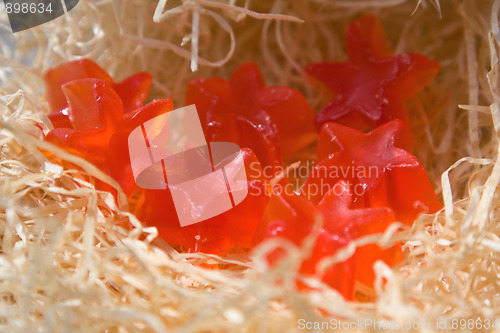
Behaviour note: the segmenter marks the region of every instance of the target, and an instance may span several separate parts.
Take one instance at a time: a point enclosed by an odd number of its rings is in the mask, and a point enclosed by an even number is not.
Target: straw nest
[[[391,324],[390,331],[437,332],[445,319],[448,331],[477,331],[500,316],[500,209],[500,171],[499,140],[500,126],[498,60],[500,34],[498,18],[500,1],[376,0],[364,1],[330,0],[201,0],[165,1],[122,0],[96,1],[82,0],[72,12],[42,26],[15,34],[10,33],[5,12],[1,13],[0,100],[0,328],[2,332],[188,332],[283,332],[302,331],[304,323],[334,324],[339,317],[358,330],[376,330],[375,326],[355,326],[353,322],[368,320]],[[94,190],[91,176],[116,184],[93,165],[41,140],[42,133],[50,129],[41,75],[47,68],[83,56],[93,59],[118,80],[138,71],[148,71],[155,77],[150,98],[171,98],[180,108],[187,80],[195,77],[228,76],[239,63],[250,59],[259,62],[269,84],[290,85],[305,93],[315,111],[325,102],[304,82],[303,67],[312,61],[346,59],[343,37],[346,23],[370,11],[380,17],[396,52],[418,52],[441,62],[443,68],[433,84],[410,103],[417,143],[417,153],[446,209],[434,215],[421,216],[411,229],[396,224],[384,234],[359,239],[328,261],[344,260],[359,244],[404,242],[405,263],[393,270],[377,262],[375,295],[366,302],[345,302],[337,293],[316,280],[297,276],[297,267],[308,251],[275,241],[264,243],[250,255],[217,256],[179,253],[156,238],[156,229],[144,227],[129,211],[122,194],[116,201],[110,194]],[[284,246],[290,255],[279,267],[270,270],[263,259],[266,252]],[[292,285],[296,277],[314,287],[313,291],[297,292]],[[81,167],[67,170],[57,163],[63,159]],[[56,157],[49,159],[39,150],[51,151]]]

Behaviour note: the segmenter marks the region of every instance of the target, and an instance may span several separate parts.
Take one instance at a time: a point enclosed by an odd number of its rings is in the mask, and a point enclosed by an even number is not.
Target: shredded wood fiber
[[[11,35],[5,11],[0,14],[0,276],[0,332],[167,332],[175,329],[179,332],[300,332],[298,321],[324,322],[334,318],[419,323],[421,328],[390,331],[437,332],[436,322],[463,318],[500,319],[500,189],[499,135],[500,131],[499,57],[500,30],[498,19],[500,1],[377,0],[370,1],[296,0],[227,0],[159,1],[119,0],[97,1],[82,0],[72,12],[34,29]],[[90,175],[119,186],[91,164],[41,140],[42,134],[50,129],[41,75],[49,67],[83,56],[93,59],[118,80],[138,71],[148,71],[155,77],[150,98],[172,98],[178,107],[182,106],[185,83],[193,77],[228,76],[241,61],[257,60],[270,84],[290,85],[302,91],[316,111],[325,101],[304,82],[303,67],[313,61],[346,59],[343,37],[347,22],[371,11],[381,18],[396,52],[418,52],[441,62],[443,68],[435,81],[410,104],[418,146],[416,150],[446,208],[440,214],[422,216],[411,229],[396,224],[384,234],[361,238],[321,264],[325,265],[349,257],[356,245],[377,242],[384,245],[399,240],[404,242],[406,262],[393,270],[377,262],[376,295],[363,303],[347,303],[320,281],[298,277],[318,290],[299,293],[292,287],[300,261],[307,253],[307,245],[303,250],[277,239],[264,243],[251,256],[237,255],[224,258],[208,255],[179,253],[155,238],[156,228],[146,228],[129,212],[122,193],[116,205],[110,194],[94,190]],[[276,247],[284,247],[290,254],[282,266],[270,271],[263,259],[265,253]],[[70,161],[86,171],[62,169],[57,159]],[[50,151],[58,158],[48,159],[38,150]]]

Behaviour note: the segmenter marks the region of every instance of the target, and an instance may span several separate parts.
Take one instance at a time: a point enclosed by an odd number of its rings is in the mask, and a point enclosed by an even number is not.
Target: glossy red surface
[[[337,187],[341,190],[328,192],[317,206],[299,195],[285,194],[271,197],[264,216],[264,223],[256,233],[256,243],[268,238],[281,237],[288,239],[297,245],[302,247],[304,239],[312,232],[315,223],[323,220],[323,225],[315,242],[311,253],[301,265],[300,272],[307,275],[315,275],[337,290],[345,297],[351,300],[354,296],[354,288],[356,280],[368,285],[372,285],[374,280],[373,264],[378,260],[382,260],[391,267],[402,261],[401,246],[397,244],[387,249],[383,249],[376,245],[367,245],[357,248],[354,254],[345,261],[330,266],[323,272],[319,271],[318,263],[326,257],[335,255],[338,250],[348,245],[350,241],[360,237],[378,233],[383,233],[390,224],[396,220],[394,214],[390,208],[371,208],[355,209],[351,208],[352,194],[346,182],[338,182]],[[283,256],[283,251],[277,250],[270,254],[268,258],[271,264],[275,265]]]
[[[405,150],[397,147],[400,135],[403,129],[403,123],[398,120],[394,120],[367,133],[363,133],[354,129],[335,123],[326,123],[321,132],[318,147],[318,162],[315,166],[304,188],[305,195],[315,202],[319,202],[328,191],[340,180],[348,181],[354,196],[354,207],[389,207],[393,210],[398,220],[410,225],[420,213],[427,212],[432,213],[437,211],[443,207],[437,198],[424,169],[415,156]]]
[[[54,110],[50,117],[56,128],[46,135],[46,139],[91,162],[115,179],[129,196],[143,198],[137,209],[137,216],[148,225],[157,227],[160,237],[188,252],[201,252],[221,254],[234,247],[241,248],[248,248],[252,246],[253,237],[262,217],[268,198],[260,163],[251,150],[244,148],[242,152],[248,180],[248,196],[239,204],[228,212],[191,226],[184,227],[180,226],[169,189],[159,190],[142,189],[136,186],[131,167],[128,143],[129,134],[146,121],[173,109],[173,103],[167,99],[153,101],[142,107],[150,84],[149,75],[137,74],[117,84],[99,67],[89,60],[83,59],[78,61],[65,64],[49,71],[45,76],[49,100]],[[96,181],[97,188],[104,190],[113,190],[106,184]]]
[[[373,15],[368,15],[354,21],[348,25],[346,32],[346,44],[349,60],[345,62],[322,62],[310,64],[306,68],[307,73],[329,89],[332,93],[332,99],[319,113],[316,118],[316,126],[319,131],[325,123],[336,122],[366,132],[371,130],[393,119],[399,119],[405,123],[406,127],[401,139],[404,149],[411,150],[414,142],[406,104],[408,99],[413,97],[421,90],[428,85],[437,74],[440,68],[439,62],[431,60],[417,53],[407,53],[394,56],[384,30],[379,20]]]
[[[207,141],[226,141],[235,143],[242,147],[251,148],[263,165],[277,168],[287,163],[295,162],[294,158],[297,151],[314,141],[317,137],[314,128],[314,115],[304,96],[296,90],[288,87],[276,86],[266,86],[264,79],[256,63],[249,62],[241,65],[235,70],[229,80],[218,78],[205,78],[192,80],[188,84],[186,95],[186,105],[195,104],[198,110]]]
[[[76,116],[86,113],[79,113],[75,112],[69,113],[68,108],[68,91],[64,89],[64,85],[69,82],[81,79],[98,79],[106,81],[111,86],[121,99],[125,112],[133,111],[142,106],[147,97],[151,85],[152,79],[151,74],[144,72],[138,73],[131,76],[116,84],[108,73],[94,62],[86,58],[82,58],[74,61],[68,62],[48,70],[43,77],[46,89],[46,96],[52,113],[48,116],[55,128],[88,127],[90,119],[99,120],[94,118],[81,117],[77,119],[70,118]],[[72,100],[74,104],[78,95],[74,94]]]

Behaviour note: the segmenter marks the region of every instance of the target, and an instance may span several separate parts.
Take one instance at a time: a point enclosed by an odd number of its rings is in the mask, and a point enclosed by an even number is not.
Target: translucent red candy
[[[353,240],[364,236],[385,232],[389,225],[397,220],[392,209],[386,207],[353,209],[352,201],[354,196],[350,187],[344,181],[340,181],[329,194],[325,195],[318,205],[318,207],[324,218],[325,227],[331,231],[340,230],[344,230]],[[356,249],[355,273],[355,280],[372,287],[375,277],[373,269],[373,265],[377,260],[381,260],[391,267],[399,263],[404,259],[400,245],[396,244],[386,249],[382,249],[378,245],[372,244],[367,244]]]
[[[340,248],[347,246],[349,242],[356,238],[385,231],[389,224],[395,221],[395,216],[390,208],[377,208],[351,209],[352,194],[348,185],[344,182],[336,183],[336,190],[332,190],[325,195],[317,206],[300,196],[285,193],[271,198],[264,216],[264,225],[257,234],[256,241],[274,237],[283,237],[300,246],[313,227],[317,220],[323,219],[324,224],[315,243],[311,254],[303,263],[300,269],[301,274],[313,275],[317,276],[341,293],[345,297],[351,300],[354,296],[355,280],[367,285],[372,285],[374,280],[373,264],[378,260],[382,260],[392,267],[402,260],[402,254],[400,245],[395,245],[388,249],[382,249],[376,245],[368,245],[357,248],[355,254],[343,262],[328,267],[322,276],[316,265],[325,257],[334,255]],[[284,254],[280,251],[273,251],[268,258],[271,264],[276,264]]]
[[[243,158],[247,176],[248,194],[246,199],[228,212],[197,224],[185,227],[180,226],[169,190],[145,190],[136,186],[132,171],[128,143],[128,137],[133,130],[148,120],[173,110],[173,103],[167,99],[153,101],[142,107],[149,85],[140,80],[141,75],[136,75],[116,85],[105,72],[89,60],[83,60],[66,64],[49,71],[45,76],[47,85],[47,94],[53,109],[59,109],[50,115],[56,128],[47,134],[46,139],[91,162],[115,179],[129,196],[133,191],[135,197],[143,197],[142,204],[139,204],[137,214],[145,224],[158,227],[160,237],[171,243],[180,245],[185,251],[192,252],[198,251],[221,254],[233,247],[248,248],[252,247],[254,234],[262,217],[265,206],[268,200],[262,170],[259,162],[251,150],[243,149]],[[97,186],[104,190],[111,190],[106,184],[97,181]],[[93,76],[98,78],[80,78],[83,76]],[[131,91],[136,87],[139,91]],[[128,110],[123,105],[128,105]]]
[[[46,96],[52,113],[48,116],[55,128],[62,127],[70,128],[76,125],[77,126],[85,127],[89,121],[86,117],[82,117],[72,122],[70,118],[76,115],[74,112],[71,116],[68,112],[68,100],[63,89],[63,85],[74,80],[90,78],[103,80],[109,83],[122,101],[125,112],[133,111],[142,106],[147,97],[151,85],[152,79],[151,75],[146,72],[137,73],[129,77],[118,83],[115,83],[108,73],[94,62],[85,58],[74,60],[48,70],[43,77],[46,89]]]
[[[262,170],[259,161],[250,149],[242,149],[244,163],[246,172],[248,188],[248,195],[242,202],[227,212],[201,222],[181,228],[174,207],[169,190],[145,190],[144,201],[137,214],[140,219],[150,225],[156,226],[162,238],[169,243],[181,245],[182,249],[187,252],[201,252],[217,254],[221,254],[233,248],[247,249],[252,247],[254,235],[261,221],[268,199]]]
[[[351,128],[335,123],[328,123],[323,126],[318,145],[318,161],[310,175],[304,188],[306,193],[312,201],[319,202],[325,193],[332,189],[339,180],[348,181],[354,194],[354,206],[359,207],[389,207],[393,209],[397,219],[411,225],[419,214],[425,212],[432,213],[438,211],[442,207],[428,179],[424,169],[415,156],[404,150],[396,147],[399,143],[399,136],[403,128],[403,123],[398,120],[394,120],[379,127],[368,133],[363,133]]]
[[[405,149],[411,149],[413,142],[413,138],[406,105],[408,98],[414,97],[417,93],[430,83],[439,71],[440,64],[416,53],[407,53],[394,56],[384,30],[379,20],[373,15],[368,15],[349,23],[346,32],[346,45],[349,58],[348,62],[321,62],[308,65],[305,70],[313,77],[318,80],[333,92],[333,98],[320,112],[316,118],[316,125],[319,131],[326,122],[336,122],[365,132],[373,129],[393,119],[401,119],[406,126],[406,130],[402,135],[402,144]]]
[[[156,100],[143,107],[125,112],[122,100],[115,90],[112,84],[105,80],[88,78],[71,81],[62,85],[61,90],[67,100],[67,112],[71,127],[67,128],[62,127],[56,128],[47,134],[46,139],[63,147],[74,154],[82,157],[93,163],[116,180],[122,187],[126,193],[130,194],[135,185],[130,163],[130,159],[128,151],[128,134],[134,129],[145,121],[172,110],[174,105],[169,99]]]
[[[236,69],[229,80],[218,78],[195,79],[188,83],[186,95],[186,105],[195,104],[198,110],[207,141],[226,141],[235,143],[242,147],[251,148],[264,166],[278,167],[290,162],[295,162],[296,152],[314,141],[317,136],[314,129],[314,117],[312,111],[303,95],[294,89],[288,87],[274,86],[266,86],[264,79],[256,63],[250,62],[241,65]]]
[[[317,218],[321,218],[321,214],[313,203],[299,196],[284,192],[280,195],[272,196],[264,214],[263,224],[259,229],[255,238],[256,243],[275,237],[287,238],[298,246],[302,246],[303,240],[312,230]],[[340,292],[345,297],[350,298],[354,290],[354,275],[355,255],[345,261],[331,266],[325,271],[323,276],[316,270],[316,264],[326,256],[334,254],[336,250],[347,245],[351,239],[345,230],[337,230],[332,234],[327,228],[322,228],[318,237],[315,242],[311,255],[305,259],[300,268],[301,274],[316,276]],[[279,249],[269,254],[268,259],[271,265],[276,265],[285,254]]]
[[[300,247],[319,219],[324,222],[310,254],[300,267],[301,274],[318,276],[348,299],[354,298],[355,283],[372,286],[374,281],[373,263],[380,259],[392,267],[403,259],[400,244],[384,249],[374,244],[358,247],[351,257],[320,272],[318,263],[360,237],[384,232],[393,221],[402,221],[410,225],[422,212],[435,212],[442,208],[420,163],[407,151],[413,144],[406,104],[408,100],[426,86],[439,71],[439,64],[418,54],[402,54],[394,56],[382,26],[375,16],[369,15],[352,22],[347,28],[346,41],[349,60],[343,63],[327,62],[311,64],[306,69],[309,74],[332,90],[333,98],[316,117],[316,127],[321,130],[318,145],[317,163],[299,195],[285,191],[269,196],[263,166],[279,172],[282,166],[300,159],[298,152],[317,139],[312,110],[301,93],[289,87],[267,86],[257,65],[250,61],[237,68],[228,80],[218,78],[196,79],[189,82],[186,94],[186,105],[196,104],[207,142],[233,142],[242,147],[242,156],[247,175],[248,195],[242,202],[224,213],[198,223],[181,228],[169,190],[140,189],[136,186],[131,167],[128,143],[129,134],[146,121],[174,109],[171,100],[156,100],[143,107],[152,79],[148,73],[139,73],[117,83],[98,65],[86,59],[70,62],[49,70],[44,76],[47,88],[47,98],[53,112],[49,117],[56,128],[47,134],[46,139],[90,161],[116,180],[134,202],[137,216],[147,224],[157,227],[160,237],[184,251],[223,254],[234,248],[248,249],[267,238],[284,237]],[[285,253],[277,249],[267,257],[272,265],[276,264]],[[277,186],[288,185],[284,179]]]

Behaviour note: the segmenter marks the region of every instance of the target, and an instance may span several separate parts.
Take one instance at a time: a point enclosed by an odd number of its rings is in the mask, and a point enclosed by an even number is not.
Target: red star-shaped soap
[[[331,90],[333,94],[333,98],[319,113],[316,118],[316,125],[319,131],[326,122],[336,122],[366,132],[375,128],[393,119],[400,119],[405,123],[406,129],[402,139],[404,148],[411,150],[413,143],[413,138],[406,104],[408,99],[413,97],[433,80],[440,68],[440,64],[417,53],[407,53],[394,56],[384,30],[379,20],[373,15],[368,15],[349,23],[346,32],[346,45],[349,58],[348,62],[322,62],[310,64],[306,68],[307,73],[319,81]]]
[[[71,121],[68,109],[68,102],[62,87],[65,84],[74,80],[91,78],[104,80],[110,84],[122,101],[125,112],[131,112],[141,107],[146,99],[151,85],[152,79],[151,75],[146,72],[137,73],[129,77],[118,83],[115,83],[108,73],[94,62],[85,58],[67,62],[59,66],[49,69],[43,76],[46,89],[46,95],[52,113],[48,116],[55,128],[70,128],[76,124],[80,124],[81,118],[77,121]],[[90,118],[85,121],[85,125],[91,125],[87,122],[93,118]]]
[[[326,193],[340,180],[348,181],[354,194],[354,207],[389,207],[393,209],[397,219],[411,225],[416,217],[423,212],[436,212],[442,207],[434,192],[423,167],[414,156],[405,150],[395,147],[399,142],[398,138],[403,128],[403,123],[398,120],[393,120],[368,133],[363,133],[354,129],[335,123],[329,123],[324,126],[320,135],[318,147],[318,160],[302,191],[315,202],[319,202]]]
[[[256,63],[250,62],[241,65],[236,69],[229,80],[218,78],[196,79],[189,82],[186,94],[186,105],[195,104],[199,113],[207,141],[226,141],[235,143],[242,147],[251,148],[264,166],[278,167],[283,164],[283,159],[286,163],[293,162],[297,159],[297,152],[315,140],[317,136],[314,129],[314,116],[304,96],[296,90],[288,87],[274,86],[266,86],[264,79]]]
[[[78,79],[65,84],[60,88],[67,100],[68,105],[67,109],[71,128],[56,128],[47,134],[46,139],[63,147],[74,154],[82,157],[93,163],[120,183],[126,193],[129,195],[135,185],[130,165],[130,158],[128,152],[128,136],[132,130],[148,120],[173,109],[173,104],[169,99],[156,100],[133,111],[125,112],[123,102],[111,83],[101,79]]]

